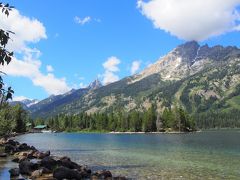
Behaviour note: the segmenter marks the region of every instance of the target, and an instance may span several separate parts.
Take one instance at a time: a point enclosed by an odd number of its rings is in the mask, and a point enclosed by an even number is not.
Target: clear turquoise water
[[[17,137],[17,141],[25,142],[32,145],[41,150],[51,150],[52,154],[63,156],[69,156],[73,161],[90,166],[93,170],[104,169],[108,169],[112,171],[114,175],[122,175],[136,179],[240,179],[240,130],[231,131],[213,131],[188,134],[133,134],[129,135],[97,134],[78,134],[70,133],[48,134],[30,134]]]

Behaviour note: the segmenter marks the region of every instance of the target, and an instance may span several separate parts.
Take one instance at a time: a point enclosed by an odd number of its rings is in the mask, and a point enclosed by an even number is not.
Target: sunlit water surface
[[[88,165],[92,170],[106,169],[110,170],[115,175],[121,175],[136,179],[240,179],[240,130],[232,130],[230,131],[210,131],[188,134],[121,134],[80,134],[70,133],[48,134],[29,134],[17,137],[16,140],[30,144],[43,151],[50,150],[53,155],[68,156],[74,161],[78,163]],[[0,167],[2,169],[0,178],[7,175],[6,169]],[[2,164],[2,166],[11,166],[11,163]]]

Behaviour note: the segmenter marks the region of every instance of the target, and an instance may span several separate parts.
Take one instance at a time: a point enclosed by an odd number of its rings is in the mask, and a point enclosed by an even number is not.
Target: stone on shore
[[[50,151],[43,152],[35,151],[33,154],[34,159],[35,158],[42,159],[46,157],[50,156]]]
[[[57,180],[70,179],[81,180],[83,177],[81,173],[76,170],[74,170],[64,167],[60,167],[56,169],[55,169],[53,173],[53,177],[57,179]]]
[[[41,177],[43,174],[43,169],[38,169],[40,170],[36,170],[32,172],[31,177],[33,179]]]
[[[92,175],[100,179],[103,179],[112,178],[112,176],[111,172],[106,170],[101,170],[103,171],[98,171]]]
[[[19,145],[19,142],[9,139],[6,143],[7,144],[11,144],[9,145],[15,146]]]
[[[4,158],[7,157],[7,153],[0,153],[0,158]]]
[[[80,166],[76,163],[71,161],[71,159],[67,157],[61,157],[63,158],[59,158],[61,159],[57,161],[58,165],[61,166],[71,169],[79,169],[82,167]]]
[[[32,146],[30,146],[25,143],[21,144],[20,144],[18,148],[20,152],[21,151],[25,151],[32,150],[37,150]]]
[[[53,157],[49,156],[44,158],[43,158],[40,163],[41,166],[46,168],[50,170],[53,170],[57,167],[58,163],[57,162]]]
[[[10,154],[14,154],[13,162],[19,163],[19,168],[14,168],[9,170],[10,176],[18,180],[26,180],[21,175],[27,175],[27,178],[41,180],[56,180],[72,179],[77,180],[84,179],[99,180],[97,179],[116,180],[126,180],[126,177],[113,177],[110,171],[105,170],[101,171],[96,171],[98,172],[92,174],[92,171],[86,166],[82,166],[74,162],[68,157],[63,157],[59,158],[59,157],[50,156],[50,151],[42,152],[38,151],[35,147],[27,145],[25,142],[21,144],[17,141],[4,139],[0,139],[0,143],[4,147],[5,153],[0,153],[0,157],[5,157]]]
[[[20,173],[24,175],[31,175],[31,174],[33,171],[38,169],[39,168],[39,164],[30,162],[27,158],[26,160],[20,162],[19,165]]]
[[[14,146],[10,144],[6,144],[5,147],[5,151],[4,149],[5,153],[6,153],[10,154],[16,152],[17,148]]]
[[[14,168],[9,170],[10,176],[11,177],[15,177],[20,175],[20,171],[19,168]]]

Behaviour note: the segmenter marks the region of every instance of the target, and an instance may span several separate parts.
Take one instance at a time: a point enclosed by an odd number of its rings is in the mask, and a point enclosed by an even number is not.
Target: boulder
[[[17,151],[17,148],[14,146],[10,144],[6,144],[5,147],[5,153],[12,153]]]
[[[0,153],[0,158],[4,158],[7,157],[7,153]]]
[[[32,150],[30,146],[29,146],[25,143],[21,144],[18,146],[19,151],[25,151]]]
[[[14,168],[9,170],[10,176],[11,177],[15,177],[20,175],[20,171],[19,168]]]
[[[67,157],[61,157],[63,158],[59,158],[61,159],[57,161],[59,166],[68,167],[66,168],[73,169],[79,169],[82,167],[80,166],[76,163],[71,161],[71,159]]]
[[[57,162],[53,157],[49,156],[44,158],[43,158],[40,163],[41,166],[46,168],[50,170],[52,170],[59,164]]]
[[[33,152],[29,151],[24,151],[22,152],[18,152],[14,154],[14,158],[15,157],[12,161],[14,162],[18,162],[18,163],[26,159],[32,159],[32,155],[30,154]]]
[[[92,175],[99,177],[97,178],[102,179],[112,178],[112,176],[111,172],[106,170],[101,170],[103,171],[98,171]]]
[[[15,153],[14,156],[19,158],[20,159],[24,157],[29,158],[27,159],[32,159],[36,158],[33,156],[35,152],[35,150],[26,150],[28,151],[23,151]]]
[[[38,169],[40,170],[36,170],[32,172],[31,177],[32,179],[39,178],[41,175],[42,177],[43,171],[42,169]]]
[[[53,177],[57,179],[57,180],[70,179],[81,180],[83,178],[80,172],[79,172],[75,170],[70,169],[65,167],[60,167],[56,169],[55,169],[53,173]]]
[[[19,164],[20,173],[23,174],[27,175],[31,175],[31,174],[33,171],[38,169],[39,168],[39,164],[30,162],[27,158],[26,160],[21,161]]]
[[[6,143],[7,144],[14,146],[20,145],[19,144],[19,142],[9,139]]]
[[[37,151],[33,153],[33,157],[35,158],[42,159],[46,157],[50,156],[50,151],[42,152]]]
[[[52,171],[44,167],[40,168],[42,169],[42,173],[44,174],[48,174],[52,173]]]
[[[83,177],[85,178],[89,178],[91,175],[91,171],[92,173],[91,169],[90,169],[86,166],[81,166],[80,171]]]

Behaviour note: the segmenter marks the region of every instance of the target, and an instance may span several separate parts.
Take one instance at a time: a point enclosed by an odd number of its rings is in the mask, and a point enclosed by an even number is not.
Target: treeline
[[[197,123],[197,127],[201,129],[218,128],[240,128],[240,110],[236,109],[232,109],[227,111],[210,111],[208,112],[195,115],[196,123]]]
[[[188,114],[187,114],[185,110],[181,108],[171,109],[165,109],[163,113],[161,114],[156,113],[154,106],[151,106],[148,110],[144,112],[132,111],[128,113],[121,112],[107,113],[98,113],[90,114],[82,113],[75,115],[64,115],[62,114],[49,119],[46,122],[41,119],[37,119],[34,124],[44,124],[48,125],[51,129],[61,131],[115,131],[124,132],[128,131],[135,132],[145,132],[168,131],[190,131],[195,130],[195,122],[193,118]]]
[[[23,109],[21,105],[10,106],[8,103],[5,103],[0,106],[0,136],[7,135],[13,132],[21,133],[26,131],[26,124],[29,120],[27,112]]]

